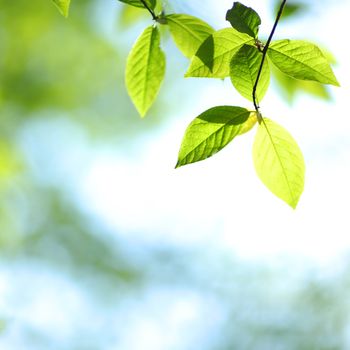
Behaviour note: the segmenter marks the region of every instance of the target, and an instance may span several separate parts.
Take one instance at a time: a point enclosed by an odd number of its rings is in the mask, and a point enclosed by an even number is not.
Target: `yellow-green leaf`
[[[244,134],[248,132],[254,127],[258,120],[256,111],[251,111],[247,120],[243,123],[241,128],[239,132],[239,136],[240,135]]]
[[[254,85],[255,84],[263,55],[257,48],[249,45],[243,45],[236,53],[233,57],[230,64],[230,75],[232,83],[239,93],[244,97],[251,101],[252,101],[252,93]],[[268,88],[270,79],[270,71],[268,61],[265,59],[261,72],[258,85],[257,84],[256,96],[258,101],[262,100]]]
[[[193,120],[186,130],[180,149],[178,157],[177,167],[203,160],[213,155],[222,149],[238,135],[249,116],[250,112],[244,108],[231,106],[219,106],[210,109],[204,112]]]
[[[230,62],[233,56],[242,45],[249,43],[254,44],[254,40],[247,34],[238,32],[238,31],[232,28],[227,28],[215,32],[208,37],[202,44],[192,59],[191,64],[185,76],[188,77],[199,77],[222,78],[228,77],[230,74]]]
[[[315,45],[306,41],[285,39],[272,42],[267,52],[270,59],[282,72],[297,79],[316,81],[325,84],[331,84],[336,86],[340,86],[335,76],[327,59],[319,48]]]
[[[70,0],[53,0],[54,3],[57,7],[64,17],[68,17],[69,12]]]
[[[276,123],[264,117],[256,135],[253,147],[253,158],[256,171],[258,176],[271,192],[291,206],[292,208],[296,208],[297,204],[302,193],[304,186],[305,166],[303,156],[296,142],[286,130]]]
[[[134,45],[127,59],[126,72],[126,86],[129,94],[140,115],[143,117],[154,102],[158,93],[165,74],[165,56],[160,47],[160,35],[157,27],[150,26],[143,32]]]
[[[182,14],[170,14],[165,17],[166,21],[169,26],[171,34],[177,46],[180,50],[186,57],[191,58],[197,51],[199,47],[208,36],[214,32],[214,29],[210,25],[203,21],[193,16]]]

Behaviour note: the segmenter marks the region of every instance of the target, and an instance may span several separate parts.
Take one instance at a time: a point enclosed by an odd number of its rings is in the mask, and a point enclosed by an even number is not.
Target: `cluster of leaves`
[[[145,115],[155,100],[165,75],[166,57],[160,46],[160,33],[157,25],[168,25],[172,37],[180,51],[192,61],[185,75],[187,77],[223,78],[230,77],[233,87],[244,97],[254,103],[254,109],[250,110],[237,106],[216,106],[202,113],[191,122],[186,131],[181,144],[176,167],[200,161],[210,157],[222,149],[236,137],[251,130],[258,123],[253,149],[253,159],[257,174],[270,191],[290,205],[295,208],[303,191],[304,185],[305,166],[303,156],[293,137],[281,126],[261,114],[259,104],[268,90],[270,79],[270,71],[272,66],[286,76],[297,79],[325,84],[339,85],[326,57],[316,45],[302,40],[271,40],[286,1],[282,1],[275,25],[266,44],[259,40],[258,35],[261,19],[254,10],[238,2],[234,2],[233,7],[227,11],[226,19],[232,26],[215,31],[211,26],[200,19],[186,14],[155,14],[157,0],[118,0],[129,5],[145,9],[151,14],[154,24],[146,28],[134,45],[127,59],[126,76],[126,87],[133,102],[141,116]],[[65,13],[65,6],[69,6],[69,0],[54,0],[57,4],[61,4],[61,10]]]

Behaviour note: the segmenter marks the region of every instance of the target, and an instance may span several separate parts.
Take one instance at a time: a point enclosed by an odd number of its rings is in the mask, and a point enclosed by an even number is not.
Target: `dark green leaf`
[[[256,38],[258,33],[259,27],[261,20],[258,14],[251,8],[244,5],[239,2],[234,2],[232,9],[228,10],[226,16],[226,20],[230,22],[233,28],[240,32],[245,33],[254,38]]]

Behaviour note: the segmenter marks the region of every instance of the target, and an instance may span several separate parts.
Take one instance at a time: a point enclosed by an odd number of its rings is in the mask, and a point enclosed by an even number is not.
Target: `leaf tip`
[[[176,166],[175,164],[175,169],[177,169],[181,167],[183,165],[179,162],[181,161],[177,161]]]

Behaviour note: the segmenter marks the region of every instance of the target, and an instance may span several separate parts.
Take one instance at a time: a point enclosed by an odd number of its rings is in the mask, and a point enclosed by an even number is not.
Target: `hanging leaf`
[[[217,106],[206,111],[193,120],[186,130],[180,149],[178,157],[177,167],[203,160],[215,154],[223,148],[237,136],[240,132],[244,123],[246,122],[250,114],[248,110],[240,107],[226,106]]]
[[[292,208],[296,208],[297,204],[302,193],[304,186],[305,166],[303,156],[297,144],[290,134],[286,130],[276,123],[264,117],[256,135],[253,147],[253,158],[256,171],[258,176],[271,192],[291,206]]]
[[[226,16],[226,20],[230,22],[233,28],[242,33],[245,33],[254,38],[256,38],[258,33],[259,27],[261,23],[261,20],[258,14],[251,8],[244,5],[239,2],[234,2],[232,9],[228,10]]]
[[[230,75],[232,83],[239,93],[244,97],[251,101],[253,100],[252,95],[254,84],[255,84],[263,55],[257,48],[249,45],[243,45],[232,58],[230,65]],[[270,79],[270,72],[267,60],[265,60],[261,72],[256,92],[256,96],[259,102],[262,100],[268,88]]]
[[[214,29],[210,25],[203,21],[193,16],[182,14],[173,14],[165,16],[166,21],[169,26],[171,34],[177,46],[180,50],[186,57],[191,58],[197,51],[199,47],[208,36],[214,32]]]
[[[129,94],[140,115],[143,117],[151,106],[156,98],[165,74],[165,56],[160,47],[160,35],[157,27],[149,26],[137,40],[128,57],[126,68],[126,86]]]
[[[241,33],[232,28],[227,28],[215,32],[208,37],[202,44],[192,59],[191,64],[185,76],[188,77],[199,77],[222,78],[228,77],[230,74],[230,62],[233,56],[242,45],[250,43],[253,45],[255,40],[245,33]]]
[[[246,133],[250,131],[254,127],[258,120],[256,111],[251,111],[247,120],[243,123],[238,135],[241,135]]]
[[[332,70],[328,61],[319,48],[315,45],[306,41],[285,39],[272,42],[267,52],[270,59],[282,72],[292,77],[297,79],[317,81],[317,82],[325,84],[331,84],[336,86],[340,86]]]
[[[68,17],[69,12],[70,0],[53,0],[54,3],[57,7],[61,13],[64,17]]]
[[[133,6],[143,8],[147,8],[141,0],[119,0],[119,1],[127,4]],[[157,1],[155,0],[144,0],[144,1],[151,10],[154,10],[156,6]]]

